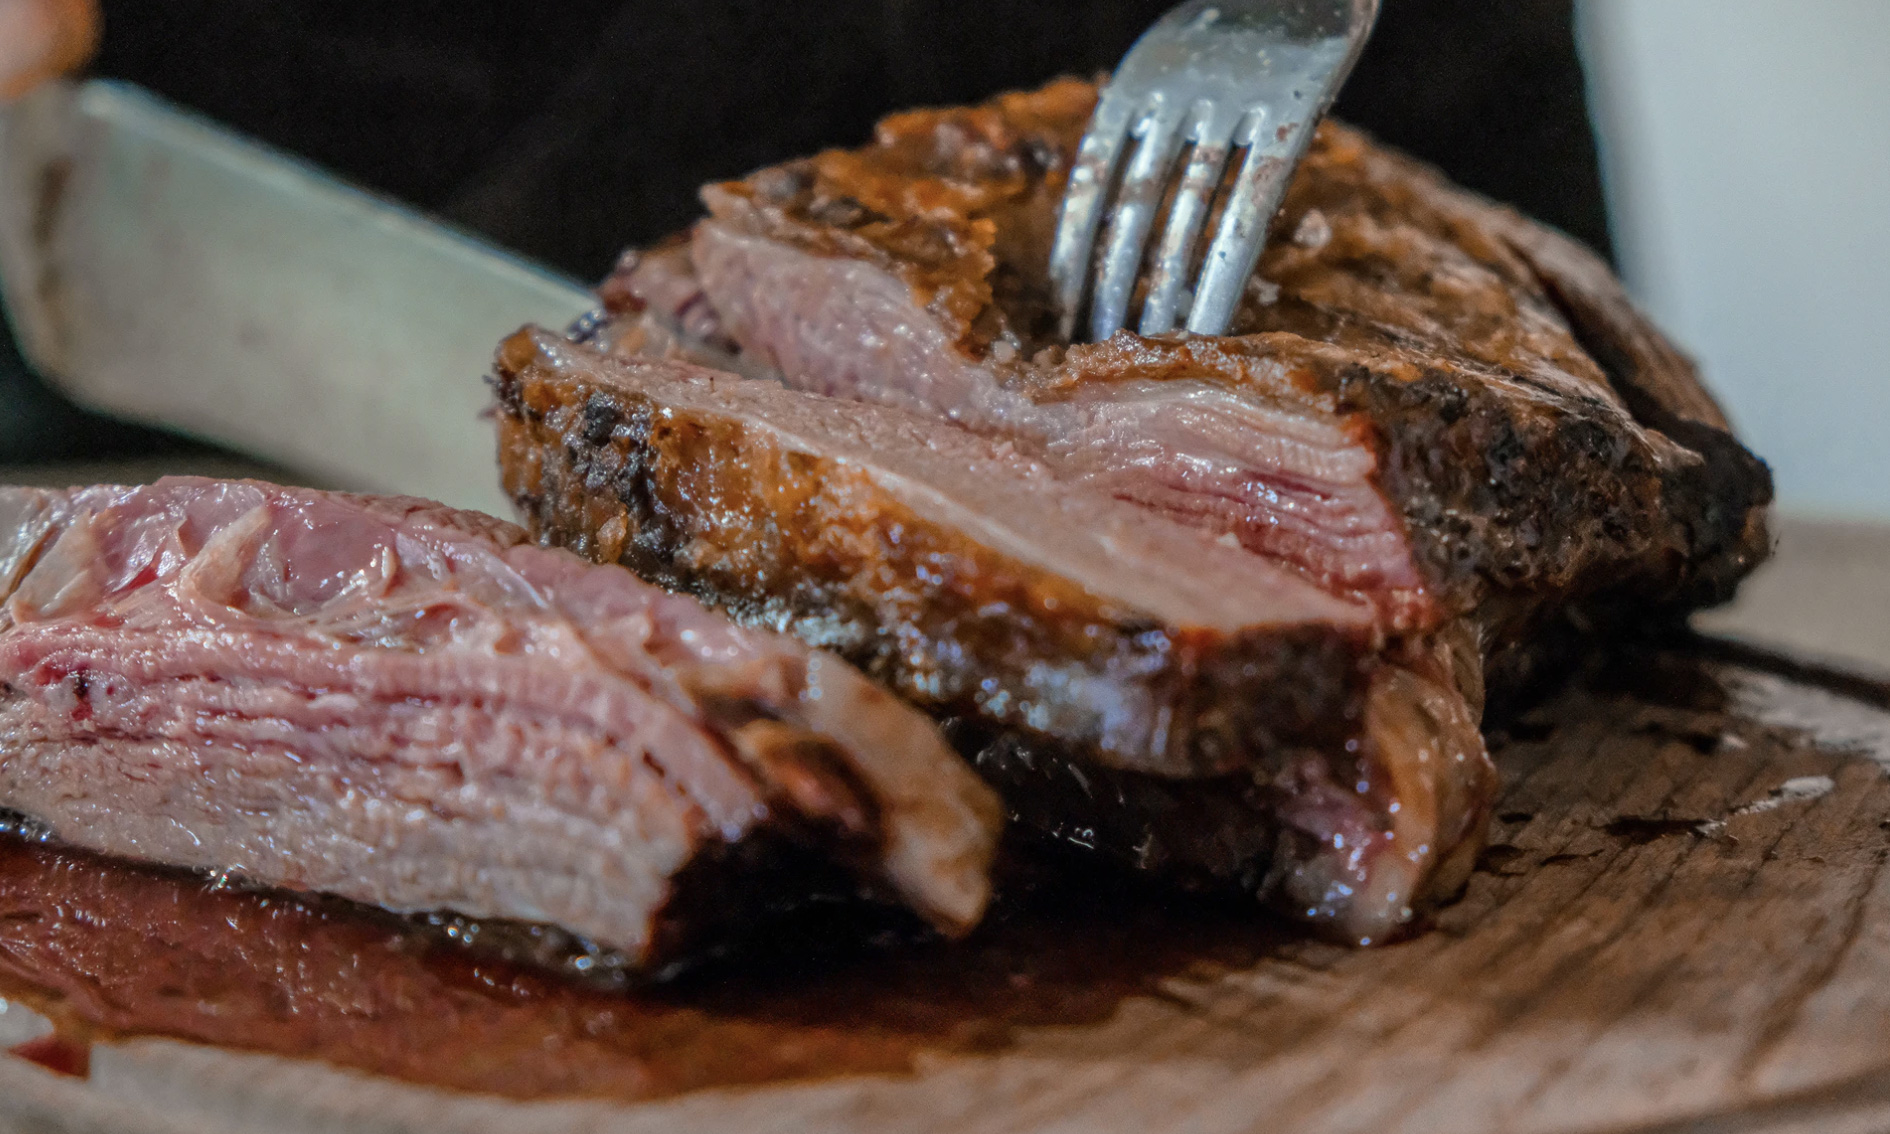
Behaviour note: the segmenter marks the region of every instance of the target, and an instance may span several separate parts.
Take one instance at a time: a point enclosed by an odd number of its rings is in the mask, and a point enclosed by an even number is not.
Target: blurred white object
[[[1578,0],[1578,27],[1602,149],[1611,216],[1625,277],[1654,317],[1698,358],[1745,439],[1775,466],[1782,504],[1796,511],[1890,519],[1890,177],[1890,0]]]

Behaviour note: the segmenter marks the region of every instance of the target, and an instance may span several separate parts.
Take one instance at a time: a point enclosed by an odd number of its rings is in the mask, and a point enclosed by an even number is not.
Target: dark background
[[[577,0],[539,4],[412,0],[104,0],[104,43],[91,73],[130,80],[586,280],[602,275],[619,249],[675,230],[697,215],[696,187],[802,152],[864,140],[879,115],[911,105],[970,101],[1061,74],[1105,71],[1173,0],[823,0],[813,3],[694,0]],[[1571,27],[1571,0],[1385,0],[1377,31],[1338,104],[1338,115],[1435,164],[1462,183],[1520,208],[1608,252],[1606,219]],[[103,455],[176,443],[72,409],[27,375],[8,341],[0,341],[0,463]]]

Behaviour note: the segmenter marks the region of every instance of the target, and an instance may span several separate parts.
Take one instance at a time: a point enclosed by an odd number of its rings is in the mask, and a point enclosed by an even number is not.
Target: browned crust
[[[1590,596],[1598,607],[1640,604],[1669,610],[1720,602],[1770,552],[1765,513],[1773,495],[1770,474],[1734,437],[1694,364],[1644,317],[1602,259],[1566,236],[1452,184],[1431,169],[1341,126],[1326,124],[1283,209],[1260,273],[1280,283],[1282,300],[1264,314],[1248,307],[1253,323],[1346,344],[1362,354],[1396,344],[1429,357],[1426,396],[1412,399],[1384,380],[1347,403],[1369,415],[1380,432],[1384,490],[1400,504],[1433,578],[1483,584],[1471,593],[1542,589],[1557,600]],[[1503,487],[1521,508],[1486,526],[1499,533],[1533,530],[1533,548],[1499,536],[1443,548],[1430,539],[1432,519],[1444,511],[1475,512],[1493,502],[1477,485]],[[1459,397],[1484,423],[1481,443],[1451,442],[1457,483],[1421,469],[1441,441],[1437,421]],[[1386,319],[1365,300],[1352,310],[1332,298],[1359,299],[1358,281],[1376,277],[1393,293],[1414,297],[1414,312]],[[1295,236],[1316,209],[1336,238],[1309,252]],[[1479,286],[1452,270],[1452,256],[1489,273]],[[1346,247],[1348,224],[1376,237]],[[1475,578],[1445,570],[1452,561],[1475,567]],[[1433,407],[1414,414],[1405,409],[1413,400]],[[1390,252],[1401,252],[1407,263],[1391,268]],[[1518,459],[1538,455],[1531,469]]]

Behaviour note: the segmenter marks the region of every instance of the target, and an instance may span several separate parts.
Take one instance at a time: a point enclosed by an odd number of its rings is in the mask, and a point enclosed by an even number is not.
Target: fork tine
[[[1070,173],[1052,249],[1050,272],[1062,339],[1072,338],[1089,271],[1094,241],[1102,214],[1102,205],[1130,126],[1130,108],[1124,100],[1114,99],[1105,91],[1081,144]]]
[[[1170,171],[1182,140],[1182,111],[1158,102],[1142,122],[1140,143],[1123,178],[1119,200],[1111,214],[1105,238],[1103,260],[1091,309],[1092,337],[1096,342],[1106,339],[1123,325],[1152,224],[1162,199]]]
[[[1179,300],[1188,276],[1192,254],[1215,192],[1221,180],[1230,148],[1227,138],[1198,139],[1174,199],[1153,266],[1150,287],[1139,322],[1139,332],[1144,335],[1162,334],[1174,329]]]
[[[1282,200],[1302,146],[1283,138],[1269,144],[1256,140],[1249,150],[1206,257],[1187,323],[1188,332],[1204,335],[1225,334],[1262,252],[1269,222]],[[1311,127],[1301,127],[1299,132],[1308,133]]]

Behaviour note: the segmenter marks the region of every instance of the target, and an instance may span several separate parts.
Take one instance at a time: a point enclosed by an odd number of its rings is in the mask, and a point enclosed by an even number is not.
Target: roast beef
[[[896,896],[949,932],[973,925],[985,904],[999,813],[995,799],[924,718],[838,660],[785,636],[742,627],[627,573],[533,546],[517,526],[413,499],[345,496],[252,483],[173,479],[143,488],[0,489],[0,805],[71,845],[386,906],[555,926],[648,965],[747,912],[826,887]]]
[[[1476,851],[1493,778],[1475,731],[1487,690],[1513,692],[1578,636],[1669,621],[1726,596],[1767,550],[1768,471],[1736,442],[1691,365],[1636,312],[1604,265],[1578,246],[1335,124],[1323,125],[1293,184],[1230,334],[1058,342],[1046,275],[1055,210],[1096,94],[1090,83],[1067,81],[981,105],[894,115],[864,148],[831,151],[705,189],[706,219],[655,249],[628,252],[570,346],[534,332],[502,348],[497,377],[505,483],[538,536],[697,594],[738,616],[831,646],[939,717],[1026,826],[1174,878],[1240,886],[1357,937],[1376,937],[1461,879]],[[1148,683],[1093,679],[1099,658],[1146,631],[1161,652]],[[1016,630],[1018,577],[1084,617],[1074,638],[1032,610]],[[1031,685],[1018,674],[1074,672],[1084,680]],[[1255,667],[1251,684],[1229,680],[1222,657]],[[1103,497],[1141,517],[1115,520]]]
[[[702,597],[750,624],[788,631],[841,654],[945,720],[1026,825],[1187,881],[1241,885],[1356,939],[1381,938],[1420,902],[1459,883],[1477,849],[1494,778],[1477,731],[1475,649],[1416,639],[1387,642],[1368,603],[1326,592],[1295,572],[1158,513],[1068,480],[1009,445],[897,408],[844,402],[682,363],[609,357],[544,331],[525,330],[503,345],[499,361],[501,459],[507,490],[545,539]]]

